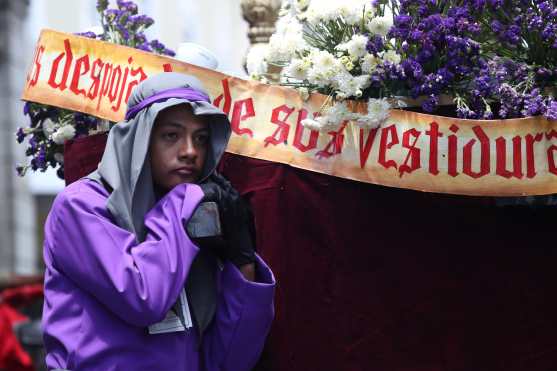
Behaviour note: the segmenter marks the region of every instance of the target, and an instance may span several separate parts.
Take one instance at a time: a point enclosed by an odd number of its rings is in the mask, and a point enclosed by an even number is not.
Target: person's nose
[[[181,142],[179,149],[179,159],[182,160],[186,160],[193,161],[196,159],[197,155],[197,150],[195,147],[192,137],[186,136]]]

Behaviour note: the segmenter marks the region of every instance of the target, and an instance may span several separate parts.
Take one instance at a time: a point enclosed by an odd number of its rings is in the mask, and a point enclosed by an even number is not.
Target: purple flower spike
[[[430,113],[435,111],[439,103],[438,96],[434,95],[430,95],[422,104],[422,108],[425,112],[429,112]]]
[[[24,140],[26,135],[23,130],[22,128],[19,128],[16,133],[16,139],[18,143],[22,143]]]
[[[545,115],[546,118],[550,120],[557,120],[557,101],[556,101],[552,99],[549,103],[548,102],[547,109]]]

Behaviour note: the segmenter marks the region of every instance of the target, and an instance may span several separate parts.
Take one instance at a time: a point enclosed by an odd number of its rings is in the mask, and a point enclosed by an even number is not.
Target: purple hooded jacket
[[[147,325],[161,321],[177,299],[186,279],[188,269],[198,250],[185,233],[181,222],[188,219],[203,196],[197,185],[179,185],[158,202],[146,216],[147,238],[143,243],[136,244],[134,235],[114,224],[106,208],[107,191],[95,181],[85,179],[75,182],[57,196],[46,223],[44,251],[45,265],[45,301],[43,324],[48,367],[75,370],[174,370],[178,371],[219,370],[241,371],[250,370],[258,359],[273,318],[274,277],[268,267],[258,258],[257,266],[259,282],[248,282],[233,264],[225,263],[217,278],[218,296],[216,317],[203,338],[203,345],[199,347],[196,331],[192,328],[182,332],[148,335]]]
[[[256,263],[256,282],[247,281],[235,265],[227,261],[216,272],[216,312],[201,340],[195,327],[187,327],[173,332],[149,333],[148,326],[162,322],[177,302],[183,290],[191,265],[199,250],[186,234],[184,226],[203,197],[202,188],[193,184],[180,184],[141,214],[144,238],[138,239],[134,232],[118,223],[113,214],[121,209],[108,209],[109,193],[101,183],[92,179],[84,178],[68,186],[57,196],[46,222],[44,247],[45,275],[45,301],[43,311],[43,327],[48,369],[107,371],[111,370],[250,371],[260,355],[274,315],[273,302],[275,281],[271,271],[258,256]],[[151,87],[183,81],[183,76],[166,75],[151,80],[147,79],[137,93],[148,92]],[[159,110],[182,101],[176,99],[154,104],[142,110],[140,115],[151,124]],[[199,103],[196,109],[200,112],[210,112],[212,106]],[[136,122],[126,127],[133,130],[145,128]],[[104,163],[111,165],[110,161],[105,152]],[[145,144],[149,138],[136,136]],[[137,183],[146,185],[147,178]],[[138,161],[142,164],[144,153]]]

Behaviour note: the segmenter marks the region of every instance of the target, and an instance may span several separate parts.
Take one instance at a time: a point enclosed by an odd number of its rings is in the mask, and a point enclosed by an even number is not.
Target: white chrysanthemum
[[[335,56],[328,52],[323,50],[314,50],[309,56],[310,59],[314,68],[322,72],[326,72],[331,71],[337,69],[340,63]]]
[[[311,68],[308,72],[307,76],[307,80],[312,84],[317,86],[321,88],[328,86],[330,82],[329,77],[321,72],[315,68]]]
[[[56,130],[57,129],[57,125],[52,121],[50,119],[46,119],[42,124],[42,129],[45,136],[48,137],[52,135]]]
[[[381,17],[376,17],[371,19],[367,24],[367,28],[372,34],[377,35],[384,37],[387,35],[393,25],[392,18],[388,16]]]
[[[366,6],[365,9],[363,16],[364,22],[366,22],[366,23],[370,20],[375,17],[376,13],[374,8],[371,6]]]
[[[399,54],[392,50],[390,50],[383,53],[382,58],[383,62],[389,62],[393,64],[398,65],[401,61],[401,57]]]
[[[337,84],[335,84],[338,89],[336,93],[338,98],[348,98],[353,97],[357,98],[361,97],[364,89],[370,86],[370,76],[368,75],[353,76],[349,74],[343,74],[336,77]]]
[[[339,129],[339,124],[329,120],[328,116],[319,116],[319,117],[312,119],[307,118],[301,121],[301,125],[311,130],[314,130],[322,132],[327,132]]]
[[[298,33],[302,32],[302,28],[303,28],[302,24],[298,21],[296,17],[291,15],[287,15],[282,17],[281,17],[276,21],[275,28],[275,33],[283,34],[287,32]]]
[[[350,120],[352,116],[352,112],[349,111],[345,101],[340,101],[335,103],[333,106],[328,107],[324,112],[324,117],[325,115],[330,122],[335,122],[339,125],[346,120]]]
[[[310,67],[311,67],[311,63],[309,59],[303,58],[305,59],[292,59],[289,65],[285,68],[284,73],[285,76],[293,78],[300,80],[305,80],[307,77],[307,73]]]
[[[312,66],[307,73],[307,78],[310,83],[318,85],[320,87],[324,87],[331,84],[331,79],[340,73],[344,68],[341,62],[331,54],[328,51],[316,50],[311,52],[308,57],[311,62]]]
[[[268,69],[268,65],[266,60],[266,56],[268,52],[267,46],[260,45],[256,47],[251,48],[246,58],[246,67],[249,75],[253,78],[257,78],[266,73]]]
[[[299,51],[303,50],[306,45],[301,33],[299,34],[290,33],[280,34],[274,33],[269,40],[268,49],[267,60],[273,62],[284,62],[289,60]]]
[[[361,22],[364,15],[364,10],[372,7],[369,5],[369,1],[354,0],[350,1],[344,0],[341,5],[337,5],[340,14],[346,24],[351,25],[357,25]]]
[[[337,19],[340,15],[337,9],[333,7],[324,6],[322,7],[314,7],[313,8],[311,4],[310,7],[305,14],[306,19],[308,23],[312,26],[316,26],[322,23],[325,23]]]
[[[298,9],[306,9],[309,5],[311,0],[298,0],[296,1]]]
[[[75,128],[71,125],[65,125],[56,130],[57,131],[52,134],[52,140],[57,144],[64,144],[64,142],[70,139],[73,139],[75,135]]]
[[[276,30],[269,40],[268,53],[266,59],[271,62],[282,62],[289,61],[297,52],[306,48],[307,44],[303,38],[303,27],[295,16],[288,15],[278,19],[276,26]]]
[[[64,162],[64,155],[62,153],[56,152],[53,156],[55,160],[56,161],[61,164],[65,163]]]
[[[359,127],[366,128],[374,128],[379,126],[386,121],[389,117],[391,105],[389,103],[386,98],[380,99],[376,99],[372,98],[368,100],[367,109],[367,114],[360,117],[356,122]]]
[[[336,47],[338,50],[342,50],[347,51],[350,56],[356,58],[363,57],[366,53],[366,47],[369,40],[367,36],[356,34],[352,36],[351,40],[345,43],[340,44]]]
[[[362,59],[361,68],[364,73],[369,73],[373,72],[380,63],[381,59],[372,54],[368,53]]]
[[[311,2],[305,14],[309,23],[313,25],[341,18],[349,25],[354,25],[360,22],[364,13],[364,6],[366,10],[371,7],[369,0],[344,0],[340,2],[337,0],[317,0]]]
[[[297,88],[297,89],[303,101],[307,101],[308,100],[310,96],[310,92],[309,92],[308,88],[304,87]]]

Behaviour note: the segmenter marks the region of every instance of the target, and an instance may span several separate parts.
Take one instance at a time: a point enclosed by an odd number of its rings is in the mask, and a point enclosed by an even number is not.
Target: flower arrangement
[[[557,119],[557,102],[554,97],[557,78],[557,1],[525,0],[348,0],[341,2],[329,0],[289,0],[284,2],[275,32],[266,51],[247,56],[247,67],[251,77],[265,82],[269,81],[272,65],[281,68],[278,83],[298,89],[304,98],[311,92],[326,94],[328,98],[319,117],[306,119],[302,123],[311,129],[329,131],[338,128],[346,119],[363,128],[376,127],[387,119],[391,108],[404,108],[408,101],[418,102],[422,110],[429,113],[437,112],[441,101],[448,99],[454,107],[454,114],[460,118],[479,119],[509,118],[543,115],[552,120]],[[347,100],[367,101],[367,114],[355,113],[348,109]]]
[[[33,171],[46,171],[48,167],[57,168],[57,174],[62,180],[64,176],[63,155],[63,145],[68,140],[83,137],[107,131],[113,123],[85,114],[37,103],[26,102],[24,106],[24,115],[28,116],[30,122],[29,126],[19,128],[16,133],[16,139],[18,143],[23,143],[27,138],[26,156],[31,158],[28,164],[19,165],[15,168],[20,176],[24,176],[29,169]],[[132,1],[117,0],[115,8],[108,8],[109,0],[97,0],[97,9],[102,27],[102,32],[96,33],[91,31],[77,34],[82,36],[111,42],[159,54],[174,56],[174,52],[166,48],[162,43],[155,39],[149,41],[144,32],[148,28],[154,24],[153,19],[145,15],[139,15],[137,5]]]

